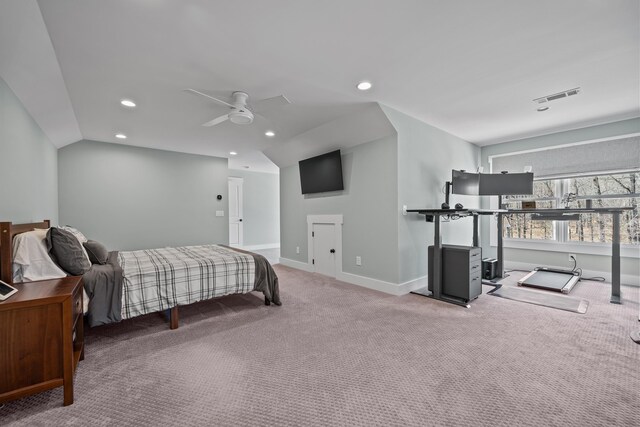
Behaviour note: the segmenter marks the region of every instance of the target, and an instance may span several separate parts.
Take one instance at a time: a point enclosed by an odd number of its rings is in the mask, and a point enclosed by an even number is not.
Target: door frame
[[[244,201],[243,202],[244,194],[244,178],[240,177],[228,176],[228,186],[233,181],[238,182],[241,186],[241,200],[238,201],[240,208],[242,211],[240,216],[239,227],[239,240],[238,244],[231,245],[230,241],[229,244],[231,246],[238,247],[242,247],[244,243],[244,225],[243,221]],[[227,223],[230,225],[231,218],[229,209],[227,216]],[[230,197],[229,193],[228,195],[229,199]]]
[[[308,263],[312,271],[316,272],[314,263],[313,265],[314,253],[313,237],[312,234],[314,224],[334,224],[334,238],[336,254],[335,255],[335,269],[336,279],[342,275],[342,236],[343,214],[335,214],[333,215],[307,215]]]

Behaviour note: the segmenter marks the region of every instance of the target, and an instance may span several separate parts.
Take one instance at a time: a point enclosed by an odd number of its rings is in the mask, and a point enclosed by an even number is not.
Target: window
[[[621,214],[621,244],[640,245],[640,220],[639,216],[640,192],[640,172],[630,172],[630,173],[584,176],[562,179],[534,181],[534,196],[506,196],[504,201],[509,209],[521,209],[523,201],[535,201],[537,208],[565,207],[586,208],[589,199],[593,207],[633,207],[633,210],[625,211]],[[581,242],[610,243],[612,239],[612,215],[582,214],[578,221],[542,221],[532,220],[530,215],[516,215],[506,216],[503,237],[517,239],[553,240],[563,242]]]

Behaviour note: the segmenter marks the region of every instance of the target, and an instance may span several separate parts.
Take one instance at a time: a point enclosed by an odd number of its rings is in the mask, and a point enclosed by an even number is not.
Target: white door
[[[335,277],[335,263],[337,252],[335,246],[335,224],[314,223],[312,231],[313,245],[313,264],[315,268],[315,272],[332,277]]]
[[[243,245],[243,194],[243,178],[229,177],[229,244],[239,246]]]

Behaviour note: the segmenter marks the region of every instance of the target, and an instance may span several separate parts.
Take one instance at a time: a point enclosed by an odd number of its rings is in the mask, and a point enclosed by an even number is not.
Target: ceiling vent
[[[579,87],[549,95],[534,99],[533,102],[540,104],[571,96],[577,95],[581,90]]]

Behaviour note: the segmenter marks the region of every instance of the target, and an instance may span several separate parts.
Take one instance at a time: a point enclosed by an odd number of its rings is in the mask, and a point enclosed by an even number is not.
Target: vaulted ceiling
[[[638,0],[553,0],[519,1],[495,0],[379,0],[247,0],[241,1],[175,0],[1,0],[0,5],[0,73],[57,147],[85,138],[117,143],[115,133],[126,133],[126,144],[201,154],[229,157],[230,150],[239,154],[230,160],[231,167],[251,166],[252,170],[277,170],[262,153],[324,123],[367,110],[374,101],[385,104],[475,144],[483,145],[640,116],[640,13]],[[225,107],[184,92],[185,87],[207,90],[220,97],[242,89],[254,100],[284,94],[293,103],[270,111],[269,122],[260,118],[245,127],[228,122],[206,129],[201,124],[228,111]],[[548,103],[550,110],[538,113],[533,99],[580,86],[580,94]],[[370,80],[374,87],[366,93],[354,88],[359,80]],[[123,97],[137,101],[136,109],[125,109],[118,103]],[[276,137],[266,138],[263,131],[274,128]]]

